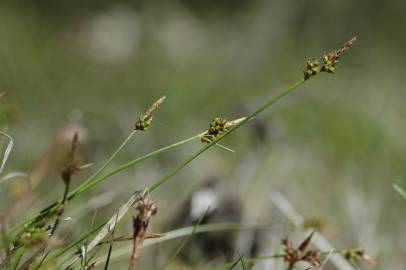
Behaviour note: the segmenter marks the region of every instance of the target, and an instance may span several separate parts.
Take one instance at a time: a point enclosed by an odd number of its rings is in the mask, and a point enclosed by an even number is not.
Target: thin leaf
[[[217,137],[217,139],[207,144],[180,164],[172,171],[153,184],[149,189],[151,193],[175,175],[201,154],[218,143],[233,132],[253,119],[258,115],[282,99],[290,94],[307,81],[303,78],[287,87],[284,91],[283,91],[269,100],[255,111],[240,121],[234,126],[226,132]],[[114,174],[115,174],[127,167],[135,164],[145,159],[155,156],[175,147],[179,146],[185,143],[192,141],[197,138],[200,138],[200,134],[187,139],[160,149],[145,155],[133,161],[123,165],[115,169],[101,178],[97,179],[86,180],[87,185],[81,185],[69,194],[67,199],[70,200],[77,195],[89,189],[100,182]],[[40,214],[29,220],[29,222],[37,219],[37,218],[49,213],[59,202],[55,202],[43,210],[42,210]],[[27,224],[27,220],[18,224],[11,229],[11,232]]]
[[[196,232],[197,227],[198,227],[207,215],[208,211],[209,213],[210,206],[201,216],[198,220],[194,226],[192,231],[191,234],[186,237],[174,251],[170,256],[166,263],[164,268],[166,268],[167,265],[175,259],[175,258],[181,251],[191,239]]]
[[[0,167],[0,174],[1,174],[8,159],[14,144],[13,139],[11,136],[1,131],[0,130],[0,135],[1,135],[7,138],[9,141],[3,155],[3,158]]]
[[[97,246],[99,242],[103,240],[115,227],[125,215],[127,212],[134,204],[136,202],[140,192],[135,192],[119,209],[109,220],[107,223],[105,223],[99,232],[87,246],[87,252],[89,252],[94,249],[93,248]],[[76,256],[75,260],[74,258],[70,264],[71,265],[72,265],[77,262],[80,258]],[[89,234],[90,234],[95,230],[93,230],[87,234],[83,237],[81,238],[85,239],[87,238]],[[58,253],[59,256],[62,253]]]
[[[240,253],[238,253],[239,257],[230,267],[229,270],[234,269],[234,267],[238,265],[241,261],[241,264],[243,268],[243,270],[247,269],[245,267],[245,265],[243,259],[243,258]]]
[[[135,192],[119,209],[117,213],[114,214],[104,226],[101,230],[91,242],[89,243],[88,248],[89,252],[91,250],[102,240],[110,233],[112,229],[114,229],[117,223],[122,219],[129,209],[133,206],[137,199],[140,192]]]
[[[178,238],[188,236],[190,236],[194,229],[194,234],[199,234],[203,233],[223,231],[242,230],[261,229],[265,229],[269,228],[269,225],[248,224],[244,224],[229,222],[221,223],[205,224],[196,226],[192,226],[179,229],[168,232],[160,238],[146,239],[141,247],[143,248]],[[131,251],[131,245],[128,245],[114,250],[116,251],[112,254],[111,259],[116,259],[123,256],[127,256]],[[104,260],[101,257],[100,260]]]
[[[252,258],[244,259],[244,262],[247,264],[253,264],[260,261],[268,260],[272,259],[283,258],[283,256],[286,254],[274,254],[276,255],[265,256],[261,256]],[[214,267],[209,269],[210,270],[216,270],[229,269],[233,269],[230,267],[235,267],[241,260],[241,258],[237,259],[239,260],[229,263],[225,263]],[[245,268],[245,263],[244,266]]]
[[[392,186],[397,193],[406,201],[406,191],[398,185],[395,183],[393,183]]]
[[[327,255],[325,259],[321,265],[320,266],[318,270],[323,270],[328,261],[330,257],[334,252],[334,249],[332,249]]]
[[[246,270],[246,268],[244,263],[243,256],[238,252],[239,257],[241,262],[241,264],[243,268],[243,270]]]
[[[105,265],[104,270],[107,270],[108,268],[109,263],[112,251],[114,240],[114,235],[117,223],[118,216],[118,212],[117,212],[115,224],[111,233],[110,240],[109,248],[107,257]]]

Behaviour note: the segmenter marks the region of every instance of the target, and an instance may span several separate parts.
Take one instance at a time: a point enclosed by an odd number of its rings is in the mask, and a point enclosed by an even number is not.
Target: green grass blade
[[[0,164],[0,176],[4,168],[10,154],[13,147],[14,141],[13,143],[13,138],[9,135],[1,131],[0,130],[0,135],[1,135],[7,138],[9,141],[5,150],[3,156],[2,160]],[[0,184],[2,182],[1,178],[0,180]]]
[[[200,234],[212,232],[230,231],[237,230],[267,229],[271,226],[260,224],[244,224],[232,222],[223,222],[225,223],[202,224],[202,225],[186,227],[184,228],[178,229],[165,233],[162,237],[150,239],[146,239],[141,247],[143,248],[159,244],[164,242],[183,237],[187,237],[191,235],[194,230],[194,234]],[[112,254],[111,259],[116,259],[120,257],[129,255],[131,253],[132,245],[128,245],[115,249],[114,253]],[[103,261],[105,259],[101,258],[99,259]]]
[[[90,189],[106,179],[122,171],[143,161],[150,158],[157,156],[175,148],[176,148],[200,138],[200,134],[191,137],[172,144],[161,148],[154,151],[146,154],[140,157],[123,164],[104,175],[98,178],[91,180],[92,181],[87,180],[85,181],[86,185],[82,184],[76,188],[76,189],[69,193],[67,200],[69,201],[76,196]],[[30,219],[25,220],[16,225],[12,228],[9,229],[7,233],[9,234],[28,223],[31,222],[41,215],[38,215]],[[58,201],[53,203],[40,212],[45,214],[53,209],[58,205]]]
[[[110,261],[111,253],[112,255],[112,250],[114,242],[114,235],[116,227],[118,220],[118,213],[117,211],[116,220],[113,229],[110,236],[110,241],[109,246],[108,253],[105,264],[104,269],[104,270],[108,270],[108,266]]]
[[[161,186],[175,175],[190,163],[196,158],[230,134],[245,124],[259,114],[292,92],[306,81],[302,79],[295,83],[290,86],[285,90],[271,99],[262,106],[240,122],[228,131],[219,136],[217,139],[207,144],[200,149],[180,164],[176,168],[160,179],[148,189],[150,193],[154,191]]]
[[[133,130],[120,145],[108,159],[99,169],[80,185],[68,194],[66,200],[69,201],[74,197],[82,192],[79,191],[84,187],[91,184],[117,156],[128,143],[136,133],[138,131]],[[38,215],[30,219],[27,219],[21,222],[9,229],[7,233],[10,234],[12,233],[26,224],[31,222],[43,215],[45,215],[53,210],[62,201],[60,200],[53,203],[47,207],[42,210]]]
[[[287,89],[271,99],[251,114],[228,131],[219,136],[217,139],[207,144],[179,165],[172,171],[160,179],[148,189],[151,193],[175,175],[196,158],[236,130],[251,120],[260,113],[270,107],[275,103],[295,90],[307,80],[302,78],[288,87]],[[93,181],[86,181],[87,185],[81,185],[71,192],[68,196],[68,200],[70,200],[79,194],[89,189],[100,182],[118,172],[147,158],[155,156],[163,152],[193,140],[200,137],[197,135],[187,139],[166,147],[160,149],[144,156],[129,163],[123,165],[109,173],[107,175]],[[21,227],[28,222],[32,221],[39,217],[48,213],[59,203],[57,201],[43,210],[40,215],[19,224],[10,229],[8,233],[12,232]]]
[[[71,199],[76,196],[86,191],[108,178],[124,170],[141,162],[145,160],[159,155],[165,152],[185,144],[197,139],[200,138],[200,135],[196,135],[186,139],[156,150],[140,157],[123,164],[109,172],[105,175],[86,184],[88,185],[80,186],[68,196],[68,199]]]
[[[137,130],[133,130],[120,145],[114,152],[100,168],[85,181],[68,195],[68,200],[70,199],[82,189],[82,187],[86,186],[99,176],[105,169],[117,156],[128,143],[137,132]]]
[[[252,258],[244,259],[244,263],[247,264],[252,264],[261,261],[273,259],[282,258],[286,254],[274,254],[276,255],[265,256],[261,256]],[[230,267],[235,267],[241,259],[240,258],[236,261],[219,265],[209,269],[210,270],[214,270],[233,269]]]
[[[226,132],[217,137],[218,138],[207,144],[203,147],[193,154],[187,159],[180,164],[172,171],[160,179],[148,189],[152,192],[174,176],[196,158],[210,148],[215,145],[242,126],[251,120],[259,114],[270,107],[278,101],[288,95],[295,90],[301,85],[305,82],[305,79],[301,79],[290,86],[285,90],[271,99],[236,125]]]
[[[393,183],[392,186],[395,191],[406,201],[406,191],[398,185],[395,183]]]
[[[208,208],[201,216],[198,220],[193,228],[192,232],[186,237],[174,251],[169,257],[164,267],[164,269],[171,263],[186,245],[191,239],[196,232],[197,227],[201,224],[203,220],[206,216],[210,208]]]

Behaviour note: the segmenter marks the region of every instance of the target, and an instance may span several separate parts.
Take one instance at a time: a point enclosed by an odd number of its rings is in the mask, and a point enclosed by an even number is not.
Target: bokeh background
[[[239,221],[275,225],[266,234],[260,254],[279,250],[279,238],[295,230],[288,219],[273,206],[272,191],[279,191],[305,218],[322,223],[321,233],[337,248],[361,247],[379,260],[378,269],[404,269],[406,249],[406,205],[392,188],[392,182],[406,187],[406,113],[404,84],[406,9],[405,1],[355,1],[343,0],[321,1],[263,0],[171,1],[76,1],[33,0],[25,1],[2,0],[0,4],[0,90],[8,93],[0,101],[0,127],[14,138],[15,145],[3,175],[13,172],[25,173],[1,184],[1,211],[8,213],[10,224],[30,215],[62,196],[63,185],[58,175],[58,157],[75,129],[80,131],[83,159],[96,165],[78,175],[73,182],[77,185],[102,163],[126,136],[141,112],[160,96],[167,95],[167,101],[159,110],[150,131],[135,138],[112,166],[120,164],[157,148],[204,131],[213,117],[239,118],[252,111],[266,99],[301,77],[305,59],[318,56],[339,46],[354,35],[358,35],[358,42],[341,61],[336,74],[322,74],[262,115],[258,120],[227,138],[223,143],[237,152],[232,153],[220,148],[210,150],[152,195],[161,210],[151,224],[156,231],[175,229],[174,219],[183,210],[192,191],[209,181],[220,198],[231,196],[240,211]],[[68,207],[66,215],[73,218],[74,229],[66,229],[66,236],[73,239],[87,230],[93,213],[97,208],[96,223],[105,220],[133,191],[148,186],[198,148],[201,143],[195,142],[123,172],[88,192]],[[155,269],[175,245],[177,241],[152,249],[145,249],[140,264],[145,269]],[[125,269],[129,259],[125,256],[112,262],[116,269]],[[129,223],[121,229],[123,234],[131,232]],[[222,215],[222,219],[233,220],[233,216]],[[271,269],[283,269],[279,262]]]

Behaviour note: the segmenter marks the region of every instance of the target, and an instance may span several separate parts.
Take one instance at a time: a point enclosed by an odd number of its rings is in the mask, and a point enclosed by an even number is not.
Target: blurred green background
[[[63,186],[58,177],[58,155],[74,129],[80,131],[84,160],[95,164],[96,169],[118,145],[131,129],[139,114],[160,96],[167,95],[167,101],[159,110],[150,131],[136,138],[117,160],[116,165],[155,149],[206,130],[212,117],[221,116],[231,119],[243,116],[291,83],[301,78],[305,60],[336,48],[356,34],[359,42],[343,58],[335,75],[323,74],[313,78],[298,91],[273,107],[252,124],[233,134],[223,143],[234,150],[236,154],[217,148],[206,153],[154,194],[161,211],[151,225],[158,231],[163,230],[194,188],[211,178],[219,179],[218,193],[228,193],[241,200],[244,217],[252,222],[278,224],[273,217],[278,215],[285,228],[272,233],[277,241],[290,228],[277,212],[272,210],[271,191],[279,190],[304,217],[322,219],[325,223],[324,235],[337,247],[362,247],[379,260],[378,269],[402,269],[406,263],[406,205],[392,188],[393,181],[406,188],[405,91],[404,86],[406,1],[293,1],[289,0],[145,1],[76,1],[33,0],[25,1],[2,0],[0,4],[0,90],[8,93],[0,101],[0,127],[14,138],[15,144],[4,173],[21,172],[29,174],[29,179],[22,177],[1,184],[1,210],[10,214],[10,224],[34,213],[62,195]],[[79,228],[69,232],[72,237],[78,236],[87,228],[94,209],[99,209],[96,219],[103,222],[135,190],[148,186],[200,146],[197,142],[142,164],[108,180],[69,205],[66,215],[72,215]],[[75,178],[75,186],[88,175],[88,170]],[[129,232],[130,224],[122,230]]]

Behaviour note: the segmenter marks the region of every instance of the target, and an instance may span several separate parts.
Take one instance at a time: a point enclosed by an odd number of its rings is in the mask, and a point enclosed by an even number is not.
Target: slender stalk
[[[186,227],[178,229],[168,232],[164,233],[161,237],[146,237],[149,238],[149,242],[144,242],[141,248],[157,244],[190,235],[194,231],[195,234],[200,234],[212,232],[235,230],[267,229],[270,225],[256,224],[244,224],[232,222],[225,222],[223,223],[218,223],[206,224],[195,226]],[[78,245],[85,238],[96,232],[97,231],[93,230],[72,243],[56,254],[46,260],[44,264],[45,265],[49,263],[53,260],[67,252],[69,250]],[[115,250],[115,252],[111,255],[112,259],[122,255],[128,253],[132,247],[128,246],[124,246]],[[134,239],[131,237],[123,237],[122,239],[117,241],[131,241]],[[70,258],[62,259],[62,264],[70,260]],[[101,245],[107,244],[110,242],[108,241],[98,243]],[[99,229],[104,225],[105,224],[100,224]],[[99,258],[99,261],[103,261],[103,258]]]
[[[85,181],[77,187],[67,195],[66,200],[69,201],[77,195],[88,189],[82,189],[88,185],[93,186],[91,183],[94,181],[117,156],[133,137],[137,132],[137,130],[133,130],[120,145],[102,166]],[[10,234],[25,225],[46,216],[59,205],[63,201],[57,201],[42,210],[38,215],[30,219],[25,220],[21,222],[9,229],[7,233]]]
[[[83,186],[86,186],[99,176],[104,170],[117,156],[128,143],[131,139],[137,132],[137,130],[133,130],[128,136],[115,151],[101,167],[91,176],[83,183],[71,192],[68,196],[68,200],[70,200],[73,196],[79,192]]]
[[[63,214],[67,199],[68,191],[69,193],[70,183],[66,184],[65,187],[64,192],[60,206],[62,208],[58,213],[56,219],[50,233],[51,237],[55,232],[60,220],[60,218],[62,215]]]
[[[276,96],[271,99],[226,132],[220,135],[214,140],[197,151],[179,165],[173,170],[164,176],[149,188],[150,193],[154,191],[170,179],[190,163],[196,158],[236,130],[247,123],[259,114],[295,90],[307,80],[301,79],[293,84]],[[133,131],[108,160],[104,165],[83,184],[70,193],[67,198],[68,201],[79,194],[84,192],[105,179],[129,167],[146,159],[157,155],[163,152],[193,140],[200,137],[200,134],[174,144],[157,150],[120,166],[104,176],[94,180],[111,162],[128,142],[135,133],[135,131]],[[58,204],[55,203],[43,211],[40,215],[47,215],[51,209],[52,209]]]
[[[343,249],[337,250],[333,249],[329,251],[314,251],[320,256],[325,256],[324,262],[320,265],[318,269],[322,270],[327,261],[332,254],[339,254],[346,257],[346,259],[351,263],[358,261],[363,261],[370,265],[376,265],[376,260],[368,255],[362,250],[350,248],[351,249]],[[285,258],[289,254],[285,253],[277,253],[279,254],[274,254],[266,256],[261,256],[252,258],[244,259],[244,262],[252,264],[256,262],[265,260]],[[236,262],[231,262],[229,263],[225,263],[209,269],[210,270],[230,269]],[[295,269],[294,265],[289,265],[287,269]],[[304,259],[299,261],[305,261]],[[240,258],[241,260],[241,255]]]
[[[398,185],[395,183],[393,183],[392,186],[393,188],[400,196],[402,198],[406,201],[406,191]]]
[[[214,140],[204,146],[180,164],[172,171],[165,175],[149,188],[150,193],[157,189],[180,171],[196,158],[204,152],[233,132],[242,126],[262,112],[295,90],[301,85],[305,82],[305,79],[301,79],[290,86],[285,90],[271,99],[252,113],[247,117],[233,127],[228,131],[219,136]],[[146,155],[144,157],[148,156],[150,157],[162,152],[164,148],[165,150],[175,146],[192,140],[198,138],[200,138],[200,134],[175,144],[162,148],[156,151]],[[130,163],[126,163],[113,171],[113,175],[119,171],[121,171],[123,166]],[[70,247],[66,248],[61,252],[55,255],[53,258],[58,257],[71,247],[71,244]],[[103,227],[106,223],[100,225]]]
[[[66,201],[70,186],[70,181],[68,181],[65,186],[65,187],[62,199],[60,206],[61,208],[57,215],[53,225],[51,229],[50,236],[51,237],[53,236],[55,232],[58,225],[59,225],[60,219],[64,211],[64,209],[66,205]],[[48,252],[43,255],[41,260],[36,268],[36,269],[40,269],[41,266],[44,261],[49,254],[49,252]],[[44,253],[46,249],[47,243],[45,243],[43,247],[43,249],[42,253]]]
[[[186,139],[156,150],[140,157],[123,164],[104,175],[103,176],[93,180],[94,181],[89,181],[87,185],[82,185],[75,190],[69,194],[68,199],[69,200],[78,195],[88,190],[94,186],[98,184],[104,180],[122,171],[143,161],[161,154],[172,149],[180,146],[200,138],[200,134],[198,134]]]
[[[194,226],[192,231],[180,244],[169,257],[163,267],[163,269],[166,269],[167,267],[176,257],[182,250],[195,234],[198,227],[203,221],[210,209],[211,208],[207,208],[207,209],[200,217]]]
[[[274,254],[266,256],[259,256],[257,257],[244,259],[244,263],[247,263],[251,264],[260,261],[274,259],[278,259],[282,258],[287,254],[283,253],[279,253],[281,254]],[[213,267],[208,270],[215,270],[228,269],[233,266],[234,263],[235,265],[235,262],[229,262],[231,263],[227,263]],[[326,251],[320,252],[320,254],[325,256],[326,255],[337,253],[344,253],[348,250],[335,250],[333,251]]]
[[[214,140],[203,147],[197,151],[184,161],[180,164],[172,171],[160,179],[148,189],[151,193],[175,175],[185,167],[196,158],[210,148],[215,145],[236,130],[247,123],[249,121],[281,99],[288,95],[295,90],[307,80],[301,79],[293,84],[276,96],[271,99],[237,124],[228,131],[219,136]]]
[[[67,201],[73,200],[73,198],[90,189],[106,179],[124,170],[141,162],[145,160],[159,155],[163,153],[198,139],[200,139],[201,133],[161,148],[149,153],[123,164],[104,175],[98,178],[97,177],[96,173],[83,183],[74,190],[67,195]],[[9,234],[26,224],[35,220],[45,215],[54,209],[58,204],[58,202],[54,202],[46,208],[42,210],[40,214],[32,218],[33,219],[26,220],[11,228],[8,231]],[[96,177],[93,176],[96,175]]]

